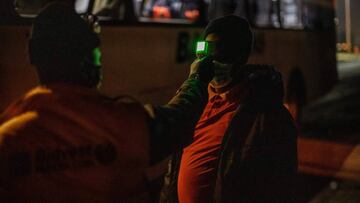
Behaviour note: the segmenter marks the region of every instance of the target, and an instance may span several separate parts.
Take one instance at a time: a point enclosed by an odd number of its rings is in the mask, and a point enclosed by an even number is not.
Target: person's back
[[[10,202],[25,202],[29,200],[33,202],[39,202],[50,199],[54,202],[120,202],[147,202],[146,186],[144,180],[145,169],[149,166],[149,135],[145,111],[141,105],[136,103],[116,103],[112,100],[101,95],[94,91],[80,87],[65,85],[51,85],[47,87],[38,87],[29,92],[22,100],[10,107],[2,116],[12,118],[0,127],[3,147],[0,148],[0,154],[2,167],[1,180],[6,186],[2,195],[6,195]]]

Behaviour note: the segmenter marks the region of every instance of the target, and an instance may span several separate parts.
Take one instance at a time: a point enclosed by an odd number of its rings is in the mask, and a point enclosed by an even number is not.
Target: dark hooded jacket
[[[249,90],[249,94],[246,100],[240,104],[225,133],[223,138],[218,165],[216,184],[214,194],[214,202],[223,203],[234,202],[239,203],[243,202],[248,203],[258,202],[265,203],[272,203],[295,202],[293,187],[294,177],[297,171],[297,131],[293,121],[289,113],[282,103],[283,97],[283,82],[280,73],[270,66],[260,65],[247,65],[243,68],[242,79],[246,81],[246,86]],[[169,163],[169,169],[165,177],[165,181],[161,196],[160,202],[165,203],[171,203],[178,202],[177,191],[177,180],[182,153],[178,153],[172,157]]]

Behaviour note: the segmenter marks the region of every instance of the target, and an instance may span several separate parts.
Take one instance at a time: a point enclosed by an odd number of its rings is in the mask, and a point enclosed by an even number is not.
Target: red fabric
[[[217,163],[223,137],[231,119],[235,112],[239,104],[243,99],[245,95],[245,92],[241,84],[222,94],[215,94],[209,86],[209,101],[196,127],[194,135],[194,141],[191,145],[184,149],[181,162],[178,180],[178,187],[179,203],[206,203],[213,202],[213,196],[215,184],[217,168]]]
[[[6,121],[0,125],[0,186],[0,202],[137,202],[148,202],[146,190],[146,184],[143,177],[149,162],[149,136],[146,113],[140,104],[134,104],[116,103],[94,91],[75,86],[63,85],[35,88],[7,109],[0,119]],[[9,197],[10,201],[2,200]]]

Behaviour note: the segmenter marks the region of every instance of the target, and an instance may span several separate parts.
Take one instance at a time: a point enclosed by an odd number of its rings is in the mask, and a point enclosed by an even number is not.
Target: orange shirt
[[[181,162],[178,180],[178,194],[180,203],[206,203],[213,202],[213,198],[218,162],[218,157],[220,153],[221,145],[223,137],[234,114],[239,104],[243,99],[245,95],[243,86],[239,85],[226,92],[221,94],[214,93],[210,87],[208,88],[209,94],[209,101],[195,129],[194,137],[194,141],[191,145],[184,149]]]
[[[4,120],[0,125],[0,191],[0,202],[95,202],[148,202],[147,186],[144,180],[145,170],[149,165],[149,132],[146,112],[140,104],[117,103],[93,90],[71,85],[54,85],[47,87],[37,87],[7,109],[0,119]]]

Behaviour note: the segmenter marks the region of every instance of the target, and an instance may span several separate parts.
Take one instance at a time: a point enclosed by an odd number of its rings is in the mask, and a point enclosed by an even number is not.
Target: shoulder
[[[243,70],[246,74],[246,78],[252,85],[256,85],[264,87],[266,85],[275,85],[282,84],[282,76],[275,66],[271,65],[259,64],[248,64],[243,66]]]
[[[4,135],[5,134],[15,134],[15,132],[21,130],[19,129],[24,129],[27,125],[38,118],[38,114],[36,112],[30,111],[28,112],[26,112],[13,117],[7,120],[0,125],[0,136]],[[1,139],[0,137],[0,141],[1,143]]]
[[[136,113],[137,115],[141,115],[147,118],[150,116],[153,111],[153,109],[151,105],[144,105],[135,98],[129,95],[120,95],[122,96],[118,96],[111,99],[115,106],[115,108],[123,109],[125,111],[129,113]]]
[[[283,99],[284,95],[284,89],[282,77],[281,73],[272,65],[254,64],[247,64],[242,67],[242,71],[240,71],[243,78],[249,90],[249,99],[252,103],[269,104],[282,104]]]
[[[34,88],[29,91],[20,98],[10,104],[4,111],[1,115],[0,118],[0,124],[7,121],[7,120],[11,119],[28,111],[35,109],[39,106],[42,106],[43,101],[47,98],[52,94],[51,90],[48,89],[44,87],[39,86],[39,87]]]

